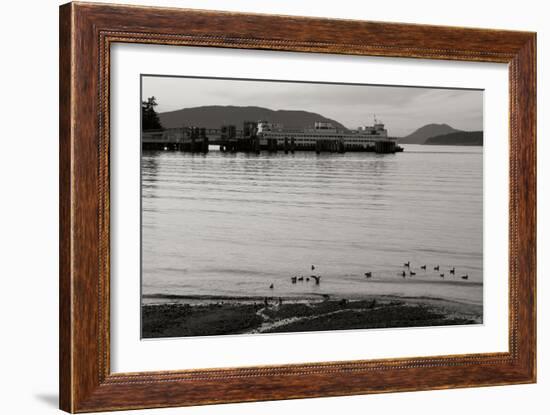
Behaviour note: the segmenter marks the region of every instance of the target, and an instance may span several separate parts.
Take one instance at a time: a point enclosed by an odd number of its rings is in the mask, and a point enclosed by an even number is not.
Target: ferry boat
[[[348,130],[338,129],[328,122],[315,122],[313,128],[299,129],[289,129],[280,124],[263,121],[258,122],[256,134],[259,140],[260,148],[278,150],[282,149],[301,150],[332,151],[342,152],[349,151],[373,151],[379,153],[392,153],[403,150],[396,143],[397,139],[388,136],[388,132],[383,123],[376,120],[373,125],[361,127],[355,130]]]

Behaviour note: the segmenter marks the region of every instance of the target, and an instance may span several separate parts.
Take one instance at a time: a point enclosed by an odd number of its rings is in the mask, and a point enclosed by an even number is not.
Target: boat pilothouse
[[[384,125],[375,119],[374,124],[360,127],[355,130],[351,130],[335,127],[331,122],[315,122],[312,128],[296,129],[289,129],[280,124],[260,120],[257,124],[257,134],[260,146],[269,149],[283,149],[289,146],[297,150],[335,151],[339,152],[350,151],[371,151],[381,153],[392,153],[402,150],[396,144],[396,139],[389,137]]]

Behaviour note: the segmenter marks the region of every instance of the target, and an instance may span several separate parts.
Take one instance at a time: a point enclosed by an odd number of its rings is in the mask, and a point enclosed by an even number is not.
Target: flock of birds
[[[408,268],[408,272],[410,277],[414,276],[417,274],[411,269],[411,265],[409,260],[408,262],[404,263],[402,267]],[[454,267],[450,269],[449,270],[449,274],[452,275],[456,275],[456,268]],[[464,280],[468,280],[469,276],[468,274],[463,274],[460,278]],[[434,272],[435,271],[440,271],[440,265],[437,265],[433,267]],[[401,276],[406,279],[407,274],[404,270],[401,272]],[[425,271],[427,270],[427,265],[425,264],[420,266],[421,269]],[[442,273],[438,273],[441,278],[445,278],[445,274],[443,271]],[[370,278],[372,275],[372,273],[365,273],[366,278]]]
[[[300,277],[296,276],[291,277],[291,282],[292,284],[296,284],[298,282],[304,282],[304,281],[308,282],[312,280],[316,281],[315,282],[315,285],[320,285],[321,277],[320,275],[312,275],[304,277],[302,274]],[[274,285],[272,282],[269,287],[270,289],[274,289]],[[311,264],[311,270],[313,271],[315,270],[315,266]]]
[[[320,285],[321,277],[320,275],[312,275],[304,277],[302,274],[300,277],[296,276],[291,277],[291,283],[295,284],[298,282],[309,282],[310,280],[314,280],[316,285]],[[417,273],[412,270],[410,261],[409,261],[405,263],[404,262],[403,267],[407,268],[409,277],[414,277]],[[373,272],[365,272],[364,274],[365,278],[369,279],[373,277]],[[454,267],[448,270],[449,275],[456,275],[456,268]],[[407,272],[403,269],[400,274],[403,278],[407,278]],[[459,277],[464,280],[468,280],[469,276],[468,274],[464,274]],[[440,271],[440,265],[438,264],[433,267],[433,271]],[[426,271],[428,266],[425,264],[420,266],[420,269]],[[445,278],[445,272],[440,272],[439,275],[441,278]],[[315,270],[315,266],[311,264],[311,270],[314,271]],[[270,289],[274,289],[274,282],[269,287]]]

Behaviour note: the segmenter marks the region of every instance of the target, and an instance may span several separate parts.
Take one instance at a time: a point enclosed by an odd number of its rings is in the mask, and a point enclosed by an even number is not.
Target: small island
[[[458,130],[444,123],[442,124],[428,124],[419,128],[412,133],[398,140],[399,144],[441,145],[464,146],[483,146],[483,131],[466,131]]]
[[[443,145],[466,146],[483,146],[483,131],[460,131],[462,132],[457,132],[428,138],[423,144],[430,145]]]

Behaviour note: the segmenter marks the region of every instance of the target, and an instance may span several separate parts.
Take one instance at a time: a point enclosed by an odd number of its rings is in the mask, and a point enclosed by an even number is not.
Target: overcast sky
[[[391,136],[403,136],[428,123],[446,123],[455,128],[470,131],[483,129],[483,92],[478,90],[468,90],[383,86],[278,82],[165,77],[143,77],[142,92],[143,99],[152,96],[156,96],[158,104],[157,111],[163,112],[198,106],[213,105],[257,106],[277,110],[303,110],[317,113],[337,121],[349,128],[372,124],[374,114],[385,124]]]

